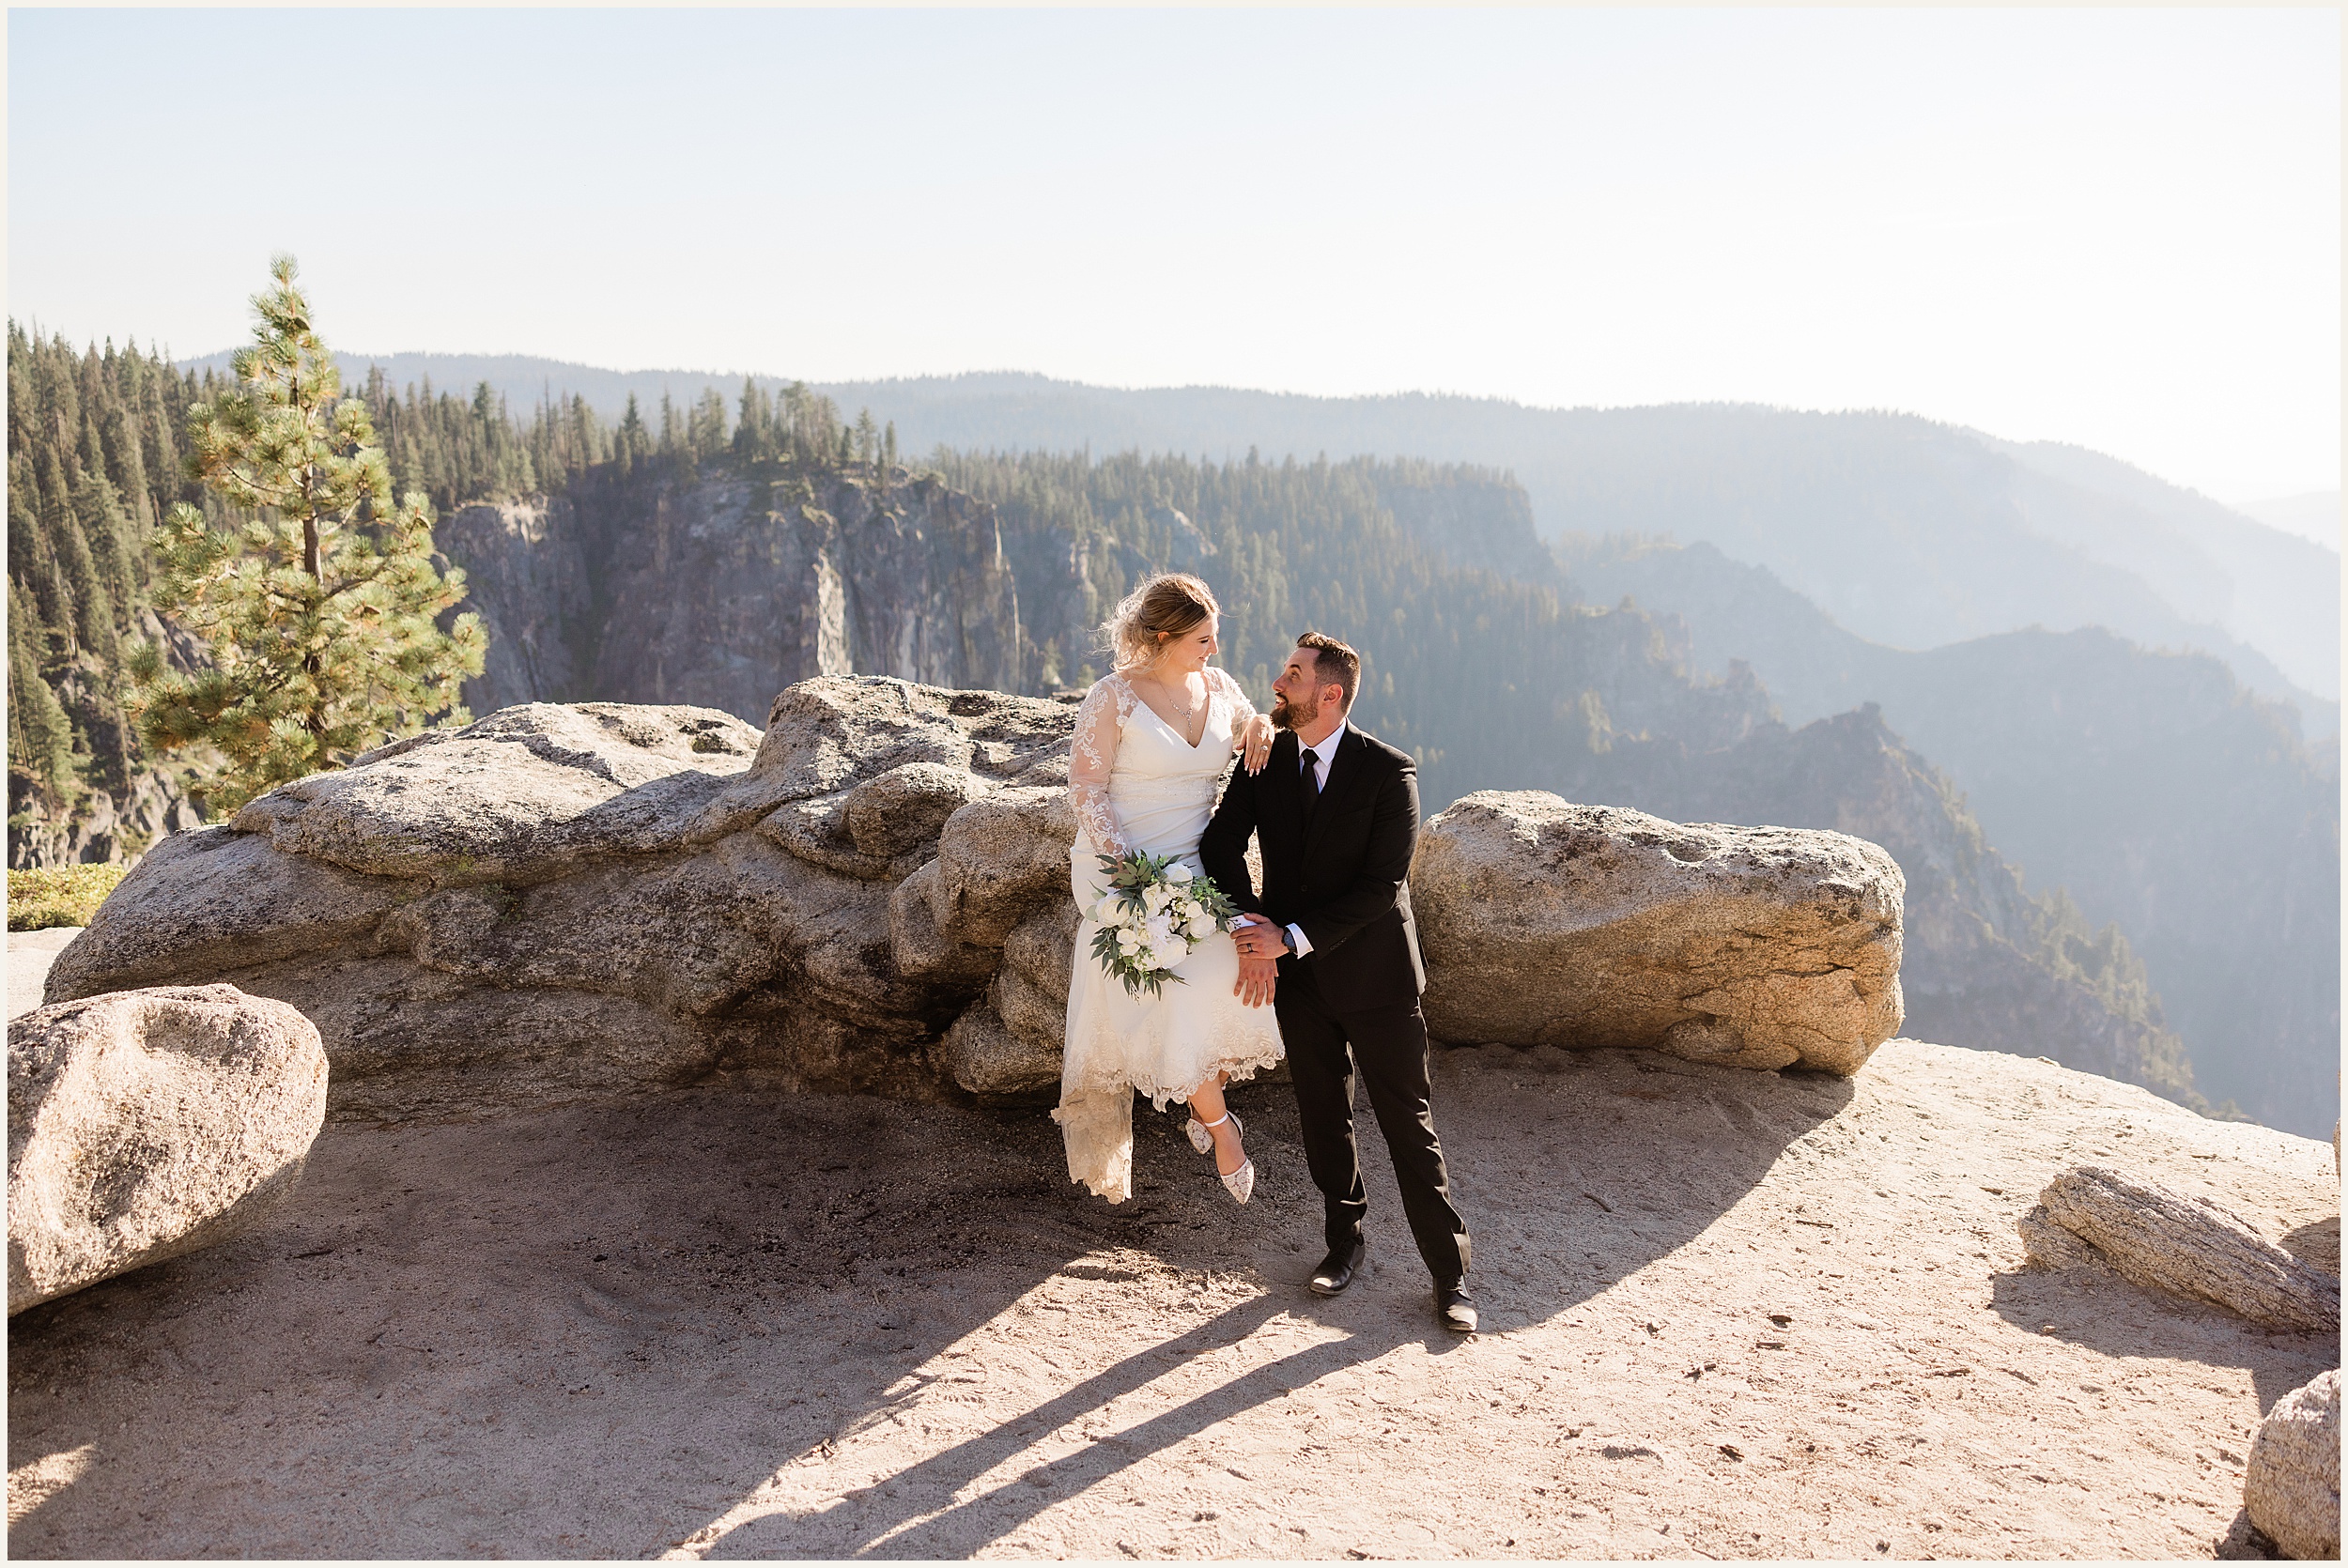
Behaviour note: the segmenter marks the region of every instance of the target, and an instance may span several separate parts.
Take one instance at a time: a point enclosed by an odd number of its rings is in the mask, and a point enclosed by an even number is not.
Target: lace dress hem
[[[1284,1058],[1284,1049],[1276,1035],[1267,1043],[1259,1030],[1236,1031],[1229,1041],[1218,1040],[1208,1048],[1199,1075],[1188,1084],[1160,1084],[1125,1064],[1103,1064],[1062,1081],[1062,1101],[1121,1089],[1148,1098],[1155,1111],[1164,1112],[1170,1103],[1186,1102],[1201,1086],[1220,1074],[1233,1082],[1251,1080],[1258,1071],[1278,1066]]]

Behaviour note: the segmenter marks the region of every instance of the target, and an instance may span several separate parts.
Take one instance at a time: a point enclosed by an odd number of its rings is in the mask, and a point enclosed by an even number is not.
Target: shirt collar
[[[1320,765],[1325,769],[1333,760],[1338,745],[1345,736],[1350,726],[1350,719],[1341,719],[1338,727],[1321,741],[1309,747],[1305,746],[1300,740],[1300,751],[1309,749],[1315,752],[1320,760]]]

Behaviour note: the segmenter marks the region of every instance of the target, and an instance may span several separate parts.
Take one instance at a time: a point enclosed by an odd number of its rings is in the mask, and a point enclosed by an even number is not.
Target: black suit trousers
[[[1325,1201],[1327,1244],[1332,1252],[1350,1249],[1363,1239],[1367,1205],[1352,1115],[1353,1078],[1357,1067],[1394,1164],[1405,1214],[1418,1250],[1438,1286],[1458,1281],[1469,1267],[1470,1244],[1464,1222],[1451,1202],[1442,1149],[1432,1122],[1428,1036],[1417,999],[1352,1010],[1338,1008],[1315,982],[1311,960],[1284,961],[1274,1001],[1297,1099],[1308,1168]]]

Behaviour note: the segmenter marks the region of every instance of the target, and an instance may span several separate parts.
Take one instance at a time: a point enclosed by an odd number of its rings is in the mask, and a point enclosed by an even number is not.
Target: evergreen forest
[[[149,546],[158,523],[177,502],[204,503],[203,489],[182,474],[181,453],[188,408],[205,396],[211,378],[177,371],[161,351],[107,344],[78,350],[59,337],[39,335],[11,321],[8,330],[8,698],[10,864],[21,864],[19,835],[37,819],[69,818],[99,791],[122,799],[145,763],[120,705],[128,645],[165,637],[148,604],[155,570]],[[106,860],[145,847],[136,841],[112,845]]]
[[[201,756],[162,767],[146,755],[122,708],[131,648],[156,642],[170,665],[193,669],[203,653],[153,613],[156,529],[176,503],[189,502],[221,523],[220,503],[182,470],[189,410],[227,390],[220,369],[181,370],[156,346],[74,345],[11,320],[8,326],[8,754],[9,865],[134,858],[170,821],[191,821],[186,790],[208,771]],[[391,463],[396,491],[422,490],[441,515],[470,501],[563,494],[588,473],[689,480],[703,464],[776,461],[823,467],[894,460],[895,431],[865,415],[844,422],[829,400],[795,384],[771,392],[749,380],[734,409],[711,390],[683,407],[665,398],[646,411],[630,399],[618,422],[604,422],[581,397],[546,397],[521,419],[484,382],[464,397],[423,382],[397,389],[374,366],[358,385]]]

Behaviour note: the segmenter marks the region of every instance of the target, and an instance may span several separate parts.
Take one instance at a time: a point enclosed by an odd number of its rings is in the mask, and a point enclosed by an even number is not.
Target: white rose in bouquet
[[[1231,900],[1208,878],[1173,860],[1137,852],[1122,856],[1099,856],[1108,890],[1086,911],[1098,927],[1091,940],[1092,954],[1107,975],[1121,981],[1131,994],[1159,994],[1165,982],[1186,983],[1174,970],[1202,939],[1224,928],[1237,914]]]

